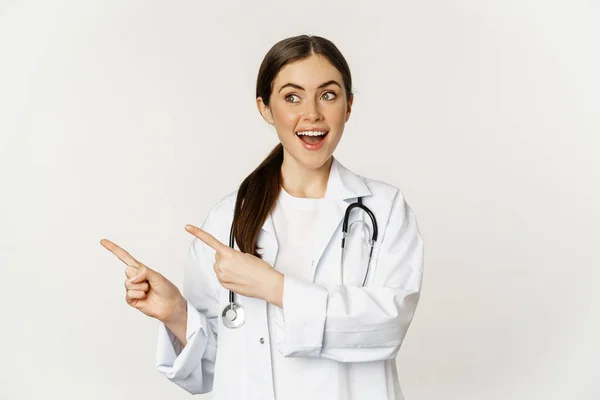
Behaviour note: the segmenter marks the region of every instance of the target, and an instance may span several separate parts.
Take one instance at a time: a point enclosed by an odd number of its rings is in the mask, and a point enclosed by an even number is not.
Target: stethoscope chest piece
[[[242,306],[234,302],[229,304],[223,309],[222,314],[222,320],[224,325],[229,328],[237,328],[243,325],[245,320],[244,315],[244,310]]]

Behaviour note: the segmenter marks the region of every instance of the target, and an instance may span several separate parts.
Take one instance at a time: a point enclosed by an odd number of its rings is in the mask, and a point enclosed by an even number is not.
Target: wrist
[[[184,348],[187,344],[186,334],[187,328],[187,302],[183,296],[181,296],[177,299],[173,310],[167,318],[161,320],[166,327],[170,330],[181,344]]]
[[[283,293],[284,289],[285,275],[278,271],[272,270],[273,274],[270,280],[270,284],[266,287],[266,293],[264,300],[280,308],[283,308]]]
[[[166,325],[178,325],[185,321],[187,316],[187,301],[181,294],[175,301],[175,303],[170,313],[160,320]]]

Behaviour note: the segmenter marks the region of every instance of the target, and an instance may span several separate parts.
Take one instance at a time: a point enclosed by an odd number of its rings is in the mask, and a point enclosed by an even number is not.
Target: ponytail
[[[240,185],[237,196],[234,213],[233,231],[236,242],[241,252],[252,254],[260,258],[263,256],[258,253],[257,239],[261,228],[275,204],[281,188],[281,168],[283,161],[283,147],[280,142],[264,160]]]

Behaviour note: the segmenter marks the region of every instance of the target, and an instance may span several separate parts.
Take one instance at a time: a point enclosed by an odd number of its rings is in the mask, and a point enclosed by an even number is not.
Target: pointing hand
[[[208,233],[192,225],[186,225],[186,230],[216,251],[215,260],[213,268],[221,285],[227,289],[244,296],[263,299],[276,305],[282,307],[284,276],[265,261],[251,254],[243,253],[224,244]]]
[[[125,273],[126,302],[131,306],[139,310],[148,316],[156,318],[162,322],[166,322],[173,316],[182,311],[186,311],[186,301],[176,286],[162,275],[148,267],[134,258],[126,251],[109,240],[104,239],[99,243],[126,264]]]

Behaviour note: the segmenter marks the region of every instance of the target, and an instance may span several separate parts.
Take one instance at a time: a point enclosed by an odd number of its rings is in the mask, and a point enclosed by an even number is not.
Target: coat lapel
[[[314,281],[317,266],[325,251],[337,231],[342,229],[342,223],[347,207],[359,197],[367,196],[371,194],[363,180],[357,175],[346,168],[334,157],[331,168],[325,196],[328,200],[321,210],[323,214],[319,216],[318,222],[315,231],[316,238],[315,243],[313,263],[311,267],[311,280]]]
[[[315,227],[315,235],[313,261],[310,267],[311,271],[310,274],[311,280],[314,281],[317,266],[324,253],[325,250],[331,241],[337,230],[342,228],[341,224],[348,204],[344,199],[334,198],[325,203],[323,208],[321,208],[322,215],[320,215],[317,224]]]

